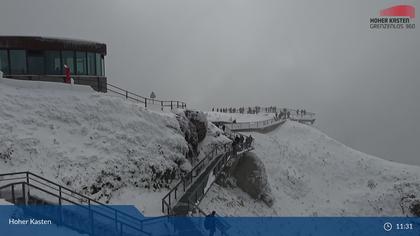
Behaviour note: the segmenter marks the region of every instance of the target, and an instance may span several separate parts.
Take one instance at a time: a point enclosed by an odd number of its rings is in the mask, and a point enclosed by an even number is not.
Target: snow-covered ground
[[[0,199],[0,205],[13,205],[13,204],[9,202],[4,200],[5,199]]]
[[[269,134],[251,133],[255,138],[255,152],[264,163],[274,198],[274,205],[270,208],[263,203],[255,200],[237,188],[225,188],[215,185],[201,204],[201,208],[208,212],[215,210],[222,215],[231,215],[242,216],[246,215],[287,216],[396,216],[409,214],[408,206],[415,201],[420,201],[420,167],[401,164],[388,161],[359,152],[336,141],[314,128],[309,126],[289,121]]]
[[[160,215],[162,197],[168,192],[168,188],[177,182],[180,170],[187,170],[191,167],[185,157],[188,150],[188,145],[174,113],[145,110],[142,105],[127,101],[114,95],[94,92],[90,87],[53,83],[0,79],[0,173],[29,170],[104,202],[119,204],[135,204],[145,215]],[[265,165],[274,201],[272,208],[253,199],[238,188],[230,189],[214,185],[200,206],[207,211],[215,210],[222,215],[280,215],[284,216],[339,215],[375,216],[382,215],[408,215],[408,205],[420,199],[420,167],[410,166],[387,161],[358,152],[328,137],[315,128],[294,122],[288,121],[273,132],[266,134],[252,133],[255,139],[255,152]],[[207,112],[208,119],[212,121],[223,121],[252,122],[271,119],[273,114],[245,115]],[[229,141],[216,126],[209,123],[206,136],[198,147],[201,159],[215,144]]]
[[[181,168],[188,167],[185,157],[188,147],[175,115],[169,112],[165,113],[144,110],[142,106],[111,94],[97,93],[88,87],[55,83],[0,79],[0,173],[29,170],[104,202],[119,204],[134,204],[146,215],[160,215],[160,200],[174,181],[170,182]]]

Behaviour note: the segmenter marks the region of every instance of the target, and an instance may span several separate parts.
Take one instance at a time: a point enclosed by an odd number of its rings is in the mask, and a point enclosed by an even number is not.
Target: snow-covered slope
[[[90,87],[54,83],[23,81],[0,79],[0,173],[29,170],[93,197],[103,202],[133,204],[137,205],[145,214],[160,214],[160,199],[169,190],[164,186],[170,186],[181,168],[187,166],[185,156],[188,150],[187,144],[174,114],[146,111],[139,105],[111,95],[94,92]]]
[[[336,141],[314,128],[294,122],[288,122],[269,134],[251,133],[255,138],[255,152],[262,160],[267,171],[268,179],[275,200],[272,208],[252,199],[238,188],[230,189],[217,186],[211,190],[200,206],[207,211],[215,210],[222,215],[270,215],[293,216],[310,216],[314,215],[327,216],[348,215],[355,216],[389,216],[409,214],[409,206],[414,202],[420,200],[420,167],[412,166],[391,162],[356,151]]]

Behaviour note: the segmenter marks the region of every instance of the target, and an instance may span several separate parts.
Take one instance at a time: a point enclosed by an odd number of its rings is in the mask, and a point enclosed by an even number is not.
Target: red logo
[[[380,16],[403,17],[406,17],[415,18],[415,9],[413,6],[409,5],[398,5],[388,8],[384,9],[380,11]]]

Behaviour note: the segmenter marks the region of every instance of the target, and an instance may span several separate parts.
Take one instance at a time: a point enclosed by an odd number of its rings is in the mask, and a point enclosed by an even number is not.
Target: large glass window
[[[101,56],[100,54],[96,54],[96,75],[100,76],[104,75],[102,73],[102,67]]]
[[[40,51],[28,51],[28,58],[27,56],[28,64],[28,73],[32,75],[41,75],[45,74],[44,67],[45,69],[45,63],[44,54]]]
[[[87,73],[87,67],[86,52],[76,52],[76,66],[77,74],[80,75],[86,75]]]
[[[50,75],[58,75],[62,74],[63,67],[63,63],[61,61],[60,51],[46,51],[45,53],[46,69],[46,73]]]
[[[8,54],[7,50],[0,50],[0,71],[1,71],[6,74],[10,73],[9,72],[9,69]]]
[[[62,51],[63,64],[66,65],[70,68],[70,72],[73,74],[75,72],[74,55],[74,51]]]
[[[10,55],[10,58],[11,74],[26,74],[27,70],[26,55],[26,51],[24,50],[11,50],[9,51]]]
[[[105,76],[105,65],[104,58],[105,57],[101,56],[101,76]]]
[[[94,75],[96,74],[95,65],[95,53],[88,52],[87,55],[87,63],[88,75]]]

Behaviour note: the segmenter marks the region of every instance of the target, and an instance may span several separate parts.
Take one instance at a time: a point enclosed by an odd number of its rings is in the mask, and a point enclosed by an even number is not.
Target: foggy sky
[[[242,0],[88,0],[0,0],[0,35],[34,35],[86,39],[107,43],[106,74],[110,82],[147,96],[153,90],[158,98],[185,100],[191,108],[208,109],[214,106],[241,105],[275,105],[294,108],[303,108],[317,113],[317,127],[332,137],[358,150],[387,159],[407,163],[420,164],[418,149],[420,142],[420,47],[419,29],[411,30],[369,30],[369,18],[379,16],[379,10],[398,4],[411,4],[420,9],[417,1],[398,1],[384,0],[358,1]],[[417,28],[420,24],[416,18]]]

